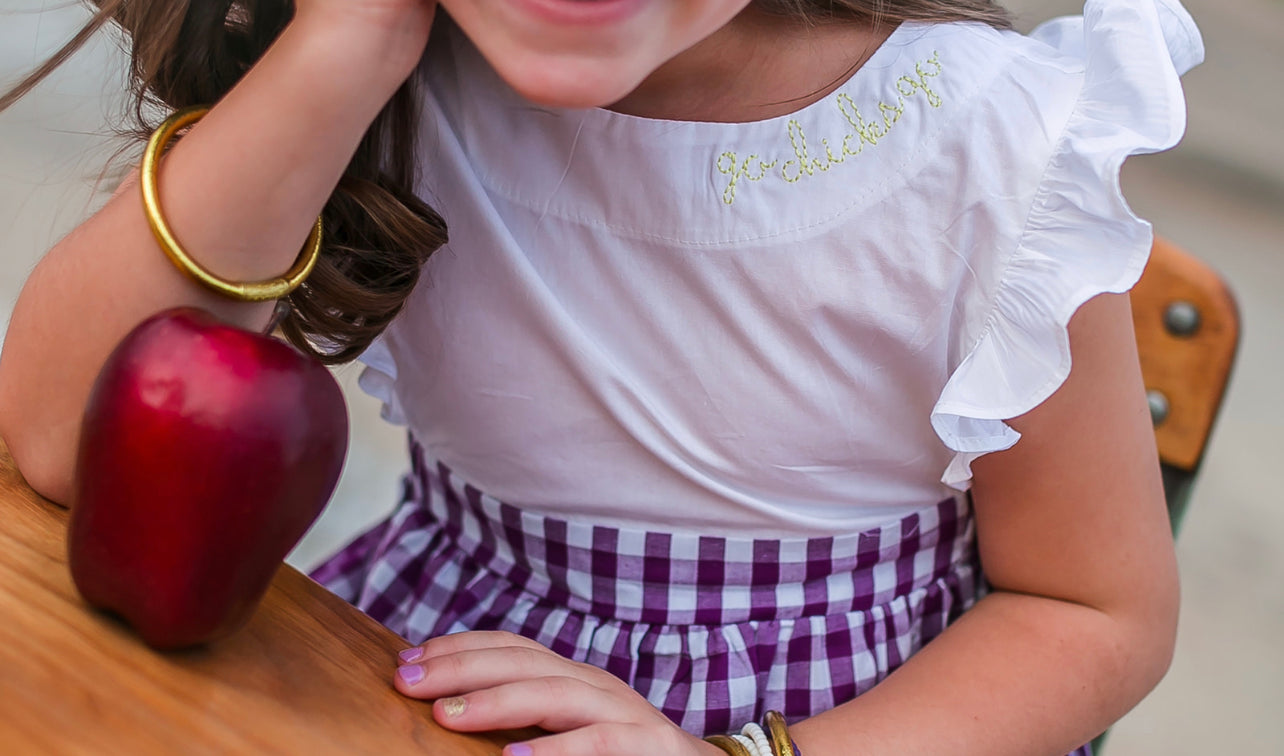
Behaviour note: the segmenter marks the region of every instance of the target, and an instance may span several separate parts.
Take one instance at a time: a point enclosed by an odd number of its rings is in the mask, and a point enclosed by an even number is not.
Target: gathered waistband
[[[730,538],[710,535],[666,533],[604,526],[536,515],[492,498],[456,476],[447,466],[427,460],[419,444],[412,443],[413,466],[407,495],[469,561],[527,593],[577,612],[621,621],[663,625],[711,625],[829,615],[868,610],[932,585],[960,563],[973,559],[972,518],[964,497],[950,498],[877,529],[847,535],[788,539]]]

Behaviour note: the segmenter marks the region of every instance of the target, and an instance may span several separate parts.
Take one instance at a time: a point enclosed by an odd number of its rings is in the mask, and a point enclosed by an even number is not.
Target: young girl
[[[388,673],[404,695],[433,699],[440,723],[466,732],[537,725],[550,734],[507,747],[506,756],[653,753],[708,756],[746,746],[702,740],[783,711],[796,749],[805,754],[1066,754],[1100,733],[1157,683],[1170,661],[1177,609],[1176,570],[1125,294],[1143,268],[1152,236],[1121,199],[1117,171],[1126,155],[1173,147],[1185,120],[1178,76],[1203,56],[1198,32],[1176,0],[1089,0],[1083,18],[1059,20],[1021,37],[989,0],[441,0],[298,0],[294,13],[283,0],[98,0],[101,16],[130,32],[140,92],[166,109],[218,102],[165,159],[161,200],[187,249],[224,277],[261,280],[288,268],[322,208],[327,243],[321,266],[291,299],[286,333],[337,362],[361,355],[364,387],[384,401],[386,418],[409,427],[412,471],[396,514],[315,572],[319,580],[414,643]],[[143,317],[179,303],[204,307],[248,328],[263,329],[273,305],[225,301],[184,278],[155,247],[133,182],[46,256],[23,290],[0,362],[0,431],[30,483],[53,500],[67,500],[81,407],[104,356]]]

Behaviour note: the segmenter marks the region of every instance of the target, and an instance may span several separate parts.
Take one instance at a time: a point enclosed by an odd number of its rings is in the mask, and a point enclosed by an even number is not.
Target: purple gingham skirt
[[[982,589],[969,508],[964,497],[951,498],[878,529],[845,536],[787,539],[742,539],[621,529],[539,516],[495,500],[424,457],[421,446],[412,442],[412,472],[406,476],[404,500],[389,519],[353,542],[313,572],[313,578],[411,642],[465,630],[505,630],[534,639],[565,657],[602,667],[624,680],[687,731],[697,735],[729,732],[775,708],[791,722],[828,710],[872,688],[975,602]]]

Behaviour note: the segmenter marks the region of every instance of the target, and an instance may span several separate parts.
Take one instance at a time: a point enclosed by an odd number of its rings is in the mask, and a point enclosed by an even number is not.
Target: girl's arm
[[[162,200],[175,231],[195,257],[216,273],[237,280],[269,279],[289,268],[371,121],[417,64],[427,39],[433,8],[426,0],[300,1],[298,15],[254,69],[166,156],[161,173]],[[55,246],[32,272],[18,300],[0,359],[0,433],[31,486],[53,501],[68,502],[81,415],[94,379],[110,351],[138,322],[161,310],[182,304],[201,307],[245,328],[261,330],[273,311],[270,303],[246,304],[224,299],[192,283],[169,262],[154,241],[143,214],[136,182],[130,179],[102,209]]]
[[[1166,673],[1174,646],[1178,604],[1177,570],[1157,461],[1153,431],[1144,395],[1127,295],[1103,295],[1082,306],[1070,325],[1074,369],[1064,385],[1041,406],[1010,423],[1023,437],[1012,449],[974,461],[973,495],[982,563],[994,591],[870,693],[793,728],[800,746],[807,756],[902,754],[1062,755],[1090,740],[1134,706]]]

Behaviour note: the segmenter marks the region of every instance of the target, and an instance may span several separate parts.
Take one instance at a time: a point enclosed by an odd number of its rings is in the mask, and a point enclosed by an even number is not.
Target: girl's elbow
[[[1138,701],[1156,687],[1166,675],[1173,661],[1176,648],[1180,602],[1180,588],[1175,566],[1160,578],[1153,581],[1146,605],[1134,615],[1129,634],[1131,639],[1129,656],[1132,661],[1132,678],[1136,681]]]
[[[13,464],[29,486],[39,495],[52,502],[67,507],[72,495],[72,464],[68,455],[52,453],[47,435],[32,431],[32,422],[11,399],[6,392],[0,389],[0,442],[7,450]]]
[[[1152,639],[1153,649],[1148,679],[1150,684],[1148,690],[1158,685],[1170,668],[1175,655],[1179,620],[1180,600],[1180,587],[1175,568],[1164,589],[1162,597],[1158,601],[1158,606],[1150,634]]]

